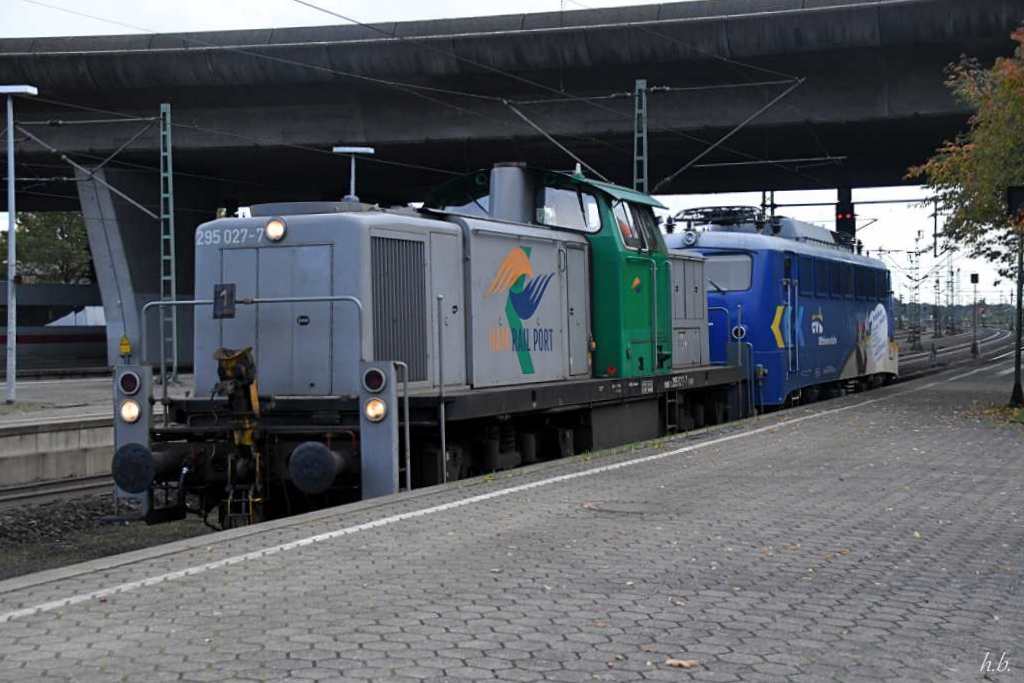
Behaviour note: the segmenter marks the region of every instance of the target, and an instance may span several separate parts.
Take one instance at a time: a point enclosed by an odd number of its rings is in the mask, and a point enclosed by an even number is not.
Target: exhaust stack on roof
[[[533,181],[526,169],[526,164],[522,162],[503,162],[493,165],[490,177],[490,213],[493,218],[520,223],[532,223],[534,219],[535,203],[535,195]]]

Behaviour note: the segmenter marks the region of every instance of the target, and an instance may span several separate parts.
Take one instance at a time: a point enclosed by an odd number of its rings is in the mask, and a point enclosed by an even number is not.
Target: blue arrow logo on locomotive
[[[776,312],[770,327],[776,341],[777,347],[781,349],[791,346],[793,342],[793,332],[795,328],[797,346],[805,346],[805,339],[803,326],[804,312],[804,306],[798,306],[796,314],[796,324],[792,325],[792,307],[780,303],[776,308]]]

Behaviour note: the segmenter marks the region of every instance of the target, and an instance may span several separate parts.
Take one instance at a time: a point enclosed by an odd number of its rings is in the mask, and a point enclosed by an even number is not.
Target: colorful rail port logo
[[[489,341],[491,352],[512,351],[516,353],[521,371],[525,374],[534,374],[534,368],[531,352],[551,352],[555,343],[553,329],[545,327],[528,327],[523,323],[532,319],[540,306],[554,273],[535,275],[530,258],[531,247],[514,247],[503,259],[492,282],[484,294],[485,299],[506,292],[505,311],[508,327],[501,325],[492,326],[489,331]]]

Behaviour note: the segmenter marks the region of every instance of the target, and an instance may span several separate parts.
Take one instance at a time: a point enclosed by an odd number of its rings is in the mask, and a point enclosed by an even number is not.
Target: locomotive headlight
[[[285,236],[286,230],[286,222],[281,218],[272,218],[264,225],[264,232],[267,239],[273,242],[278,242]]]
[[[375,397],[368,400],[364,406],[364,413],[366,418],[371,422],[376,423],[380,422],[386,417],[387,411],[387,407],[385,401],[380,398]]]
[[[121,403],[119,411],[120,417],[124,423],[133,424],[139,420],[141,413],[141,409],[139,403],[131,398]]]

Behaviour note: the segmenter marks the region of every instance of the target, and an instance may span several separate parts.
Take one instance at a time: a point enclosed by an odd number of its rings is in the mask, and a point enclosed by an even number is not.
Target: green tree
[[[1011,404],[1020,406],[1024,401],[1021,390],[1020,332],[1022,315],[1020,262],[1024,247],[1024,222],[1009,220],[1006,199],[1008,187],[1024,185],[1024,26],[1010,36],[1017,45],[1012,56],[999,59],[988,69],[975,59],[966,57],[948,67],[946,84],[955,96],[973,111],[967,129],[951,141],[946,141],[928,161],[909,170],[908,179],[924,180],[938,204],[938,209],[948,216],[942,236],[950,243],[965,247],[972,256],[983,258],[996,264],[1003,276],[1017,280],[1018,298],[1017,322],[1018,334],[1015,383]]]
[[[17,273],[26,282],[40,282],[74,284],[84,284],[92,281],[93,273],[85,224],[80,212],[19,212],[17,228]],[[2,277],[6,279],[7,263],[7,235],[5,231],[0,238],[0,254],[3,258]]]

